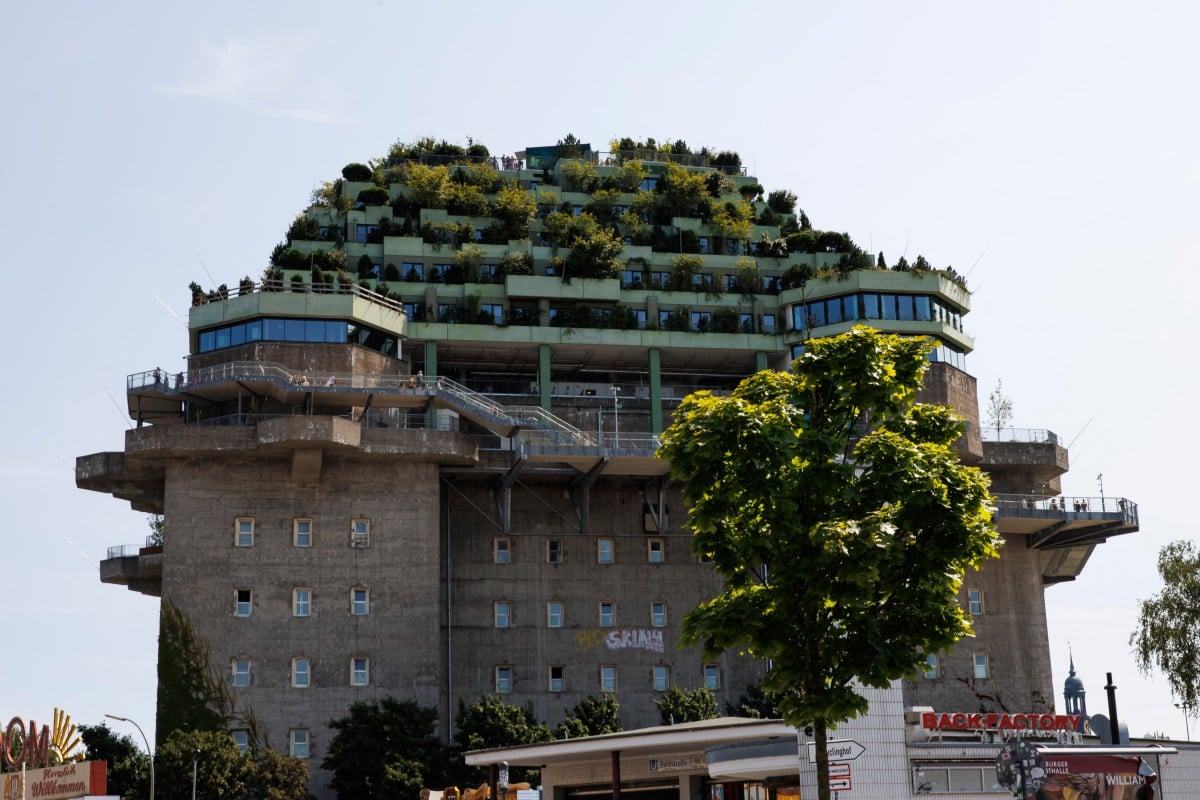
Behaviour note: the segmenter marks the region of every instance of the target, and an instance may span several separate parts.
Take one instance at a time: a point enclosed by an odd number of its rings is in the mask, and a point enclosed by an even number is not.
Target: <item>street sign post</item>
[[[865,747],[853,739],[827,740],[827,751],[830,762],[837,761],[853,761],[865,752]],[[806,743],[808,748],[808,760],[810,764],[816,764],[816,743],[811,741]]]

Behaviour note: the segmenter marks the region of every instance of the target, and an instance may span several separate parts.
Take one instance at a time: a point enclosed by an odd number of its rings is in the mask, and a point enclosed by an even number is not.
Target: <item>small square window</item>
[[[497,666],[495,672],[495,692],[502,694],[511,692],[512,688],[512,666]]]
[[[254,532],[255,522],[253,517],[238,517],[235,523],[235,545],[239,547],[252,547],[254,542]]]
[[[615,603],[611,601],[602,601],[599,605],[599,623],[601,627],[613,627],[615,624]]]
[[[563,603],[559,601],[551,601],[547,603],[547,626],[553,628],[559,628],[563,626]]]
[[[355,657],[351,659],[351,666],[350,685],[354,687],[364,687],[369,685],[369,659],[364,657]]]
[[[304,548],[311,547],[312,543],[312,520],[308,518],[298,518],[293,521],[293,540],[294,546]]]
[[[509,628],[511,623],[511,604],[507,601],[496,601],[494,604],[494,625],[498,628]]]
[[[507,538],[499,537],[493,540],[493,555],[494,563],[499,564],[506,564],[510,563],[511,551],[511,540]]]
[[[704,686],[711,691],[716,691],[720,689],[721,685],[719,665],[713,664],[706,664],[703,669],[704,677]]]
[[[656,537],[647,540],[647,551],[649,563],[656,564],[660,564],[664,562],[664,539]]]
[[[292,660],[292,672],[291,683],[294,688],[306,688],[310,686],[311,670],[309,658],[299,657]]]
[[[550,692],[560,693],[565,690],[565,668],[562,666],[550,666],[549,672],[548,688]]]
[[[931,654],[926,656],[923,668],[923,677],[927,679],[935,679],[939,677],[939,660],[937,654]]]
[[[235,595],[235,616],[242,617],[250,617],[252,610],[252,589],[237,589]]]
[[[293,729],[289,731],[289,747],[290,755],[297,758],[305,759],[309,758],[310,752],[310,738],[308,729]]]
[[[230,731],[230,734],[234,740],[241,754],[246,754],[249,749],[249,731],[244,729],[235,729]]]
[[[611,564],[614,560],[614,541],[610,538],[602,538],[597,541],[597,563],[602,564]]]
[[[351,546],[355,548],[364,548],[369,546],[370,540],[370,520],[366,519],[352,519],[351,538]]]
[[[978,589],[968,589],[968,611],[971,616],[977,616],[983,614],[984,610],[984,606],[982,598],[982,592]]]
[[[295,588],[293,591],[293,616],[298,617],[307,617],[311,615],[311,589],[307,588]]]
[[[973,653],[974,677],[977,678],[985,679],[990,677],[990,666],[988,654],[984,653]]]
[[[662,601],[656,601],[651,603],[651,625],[654,627],[665,627],[667,623],[666,619],[667,615],[666,603]]]
[[[251,677],[251,660],[245,658],[233,659],[232,665],[233,683],[234,687],[246,687],[250,685]]]
[[[557,538],[552,538],[547,540],[547,563],[554,564],[561,564],[563,559],[562,546],[562,540]]]
[[[669,668],[664,665],[656,665],[653,670],[653,687],[656,692],[664,692],[668,690],[669,686]]]
[[[369,590],[364,587],[356,587],[351,590],[351,614],[355,616],[362,616],[369,614]]]
[[[617,669],[615,665],[602,665],[600,669],[601,690],[607,692],[615,692],[617,689]]]

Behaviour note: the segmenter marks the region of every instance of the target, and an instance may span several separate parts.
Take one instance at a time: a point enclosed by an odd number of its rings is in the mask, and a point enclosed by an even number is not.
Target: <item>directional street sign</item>
[[[851,780],[848,776],[844,778],[831,778],[829,782],[829,787],[831,791],[849,791],[852,789]]]
[[[829,766],[829,774],[831,779],[833,778],[850,777],[851,773],[851,765],[848,763],[831,763]]]
[[[827,751],[830,762],[837,761],[851,761],[856,759],[865,752],[865,747],[853,739],[842,739],[838,740],[827,740]],[[807,742],[809,763],[816,763],[816,749],[815,742]]]

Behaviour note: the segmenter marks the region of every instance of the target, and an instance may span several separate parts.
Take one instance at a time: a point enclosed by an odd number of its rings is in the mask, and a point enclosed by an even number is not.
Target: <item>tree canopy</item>
[[[1159,552],[1157,568],[1164,585],[1161,591],[1149,599],[1139,601],[1139,625],[1129,638],[1139,670],[1146,675],[1157,669],[1165,675],[1173,693],[1186,713],[1195,714],[1200,702],[1200,586],[1200,553],[1192,541],[1176,541],[1164,546]]]
[[[119,735],[102,722],[98,725],[80,725],[79,730],[86,752],[86,759],[107,762],[107,794],[121,797],[125,800],[138,800],[148,794],[149,774],[149,760],[147,756],[129,735]]]
[[[892,336],[861,326],[839,336],[809,341],[789,373],[765,371],[745,379],[729,397],[698,392],[683,400],[659,450],[682,485],[695,552],[709,560],[725,581],[723,592],[689,612],[683,623],[684,644],[702,644],[707,659],[733,649],[773,663],[762,688],[779,693],[782,718],[796,726],[813,723],[817,748],[819,792],[828,799],[827,733],[829,726],[866,712],[868,704],[853,683],[879,688],[914,672],[927,653],[945,650],[972,629],[957,600],[964,573],[997,554],[1000,541],[992,525],[986,476],[978,469],[962,465],[953,447],[962,424],[946,407],[914,404],[932,344],[926,339]]]
[[[714,718],[720,715],[714,693],[705,686],[687,690],[671,684],[668,690],[655,698],[654,703],[659,712],[662,725],[678,724]]]
[[[619,705],[614,692],[605,692],[598,698],[591,694],[572,708],[556,730],[557,736],[565,738],[573,738],[619,732],[623,729],[618,716]]]
[[[301,759],[279,754],[264,746],[243,754],[230,735],[224,732],[175,730],[156,751],[156,797],[168,800],[187,800],[192,797],[193,764],[195,768],[196,800],[310,800],[306,785],[309,776],[307,767]]]
[[[460,700],[456,721],[455,743],[460,753],[472,750],[538,743],[552,740],[552,734],[549,726],[538,722],[531,707],[507,704],[497,695],[486,695],[469,707]],[[510,775],[512,782],[526,781],[536,784],[539,771],[535,769],[514,768]],[[482,780],[486,775],[484,768],[469,769],[464,766],[460,769],[470,781]]]
[[[436,734],[437,712],[435,708],[422,706],[415,701],[386,697],[376,702],[358,702],[351,705],[347,715],[331,721],[328,725],[335,733],[321,766],[334,772],[330,785],[340,797],[361,800],[389,800],[394,797],[416,797],[422,787],[447,785],[446,775],[449,754]]]

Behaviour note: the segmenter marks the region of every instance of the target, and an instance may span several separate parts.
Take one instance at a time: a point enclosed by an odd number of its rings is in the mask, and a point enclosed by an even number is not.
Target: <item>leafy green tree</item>
[[[308,768],[304,761],[298,758],[282,754],[268,747],[259,747],[249,754],[250,768],[247,780],[248,800],[312,800],[306,788],[309,777]]]
[[[745,717],[763,719],[776,719],[781,718],[779,706],[780,697],[777,693],[764,690],[760,681],[748,686],[745,692],[739,696],[737,704],[726,703],[726,713],[731,716]]]
[[[460,752],[489,748],[529,744],[550,741],[553,737],[549,726],[536,720],[532,707],[507,704],[497,695],[486,695],[469,707],[460,699],[458,711],[455,717],[456,730],[455,743]],[[526,781],[536,783],[539,770],[515,769],[509,774],[512,782]],[[468,783],[484,779],[486,773],[480,769],[464,769],[462,773]]]
[[[193,782],[193,764],[196,770],[195,784],[197,800],[251,800],[251,787],[254,779],[253,768],[249,757],[241,752],[231,736],[223,731],[190,731],[174,730],[158,748],[155,756],[156,770],[156,797],[168,800],[187,800],[191,797]]]
[[[719,715],[717,703],[713,692],[704,686],[693,689],[684,689],[672,684],[667,691],[655,698],[654,703],[659,712],[661,723],[665,725],[697,721],[714,718]]]
[[[1133,648],[1137,665],[1143,675],[1149,675],[1156,669],[1163,673],[1181,708],[1194,715],[1200,704],[1200,601],[1200,551],[1192,541],[1180,540],[1168,544],[1159,551],[1157,569],[1164,585],[1160,592],[1149,599],[1139,601],[1139,622],[1129,641]]]
[[[998,437],[1001,430],[1010,425],[1013,417],[1013,401],[1003,392],[1002,381],[998,380],[996,386],[989,395],[986,409],[987,423],[989,427],[995,429]]]
[[[618,715],[619,706],[615,693],[605,692],[598,698],[591,694],[571,709],[566,717],[556,730],[556,735],[561,738],[573,738],[619,732],[622,728]]]
[[[491,213],[503,225],[505,239],[525,239],[529,237],[530,224],[537,211],[536,199],[528,192],[515,187],[508,187],[501,190],[496,196]]]
[[[386,697],[376,702],[358,702],[351,705],[346,716],[330,721],[329,726],[335,732],[322,766],[335,774],[329,785],[340,797],[358,800],[389,800],[394,797],[416,797],[422,787],[447,785],[446,778],[449,754],[436,734],[437,710],[408,700]]]
[[[120,796],[125,800],[139,800],[148,794],[149,774],[149,759],[129,735],[118,735],[105,724],[95,725],[80,725],[79,730],[86,752],[86,760],[107,761],[107,794]]]
[[[726,584],[721,593],[685,615],[682,642],[702,645],[706,659],[734,650],[773,662],[763,688],[781,693],[780,711],[790,725],[814,725],[820,797],[829,798],[827,737],[830,726],[866,712],[868,704],[853,683],[879,688],[914,672],[926,653],[946,649],[972,629],[956,599],[965,571],[998,554],[1000,540],[992,526],[986,477],[978,469],[961,465],[953,446],[963,426],[946,407],[913,404],[927,365],[928,340],[889,335],[861,326],[844,335],[811,341],[788,373],[765,371],[745,379],[728,398],[701,391],[684,399],[659,451],[683,486],[694,552],[709,559]]]

